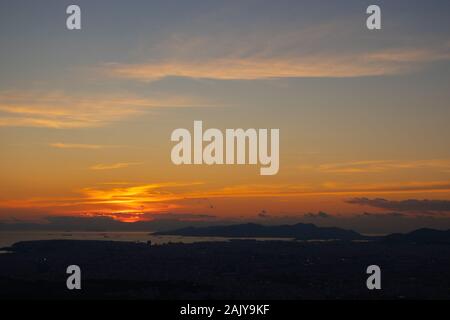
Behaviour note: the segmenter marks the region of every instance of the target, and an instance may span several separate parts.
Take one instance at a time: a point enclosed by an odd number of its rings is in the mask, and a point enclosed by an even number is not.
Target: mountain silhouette
[[[329,240],[333,239],[346,240],[356,240],[365,239],[366,237],[354,231],[331,227],[318,227],[313,224],[308,224],[300,223],[292,225],[288,225],[270,226],[251,223],[242,224],[223,226],[195,227],[189,227],[168,231],[153,233],[156,235],[172,235],[185,236],[208,237],[247,237],[256,238],[261,237],[272,238],[294,238],[298,240]]]
[[[445,231],[426,228],[423,228],[404,234],[397,233],[386,236],[383,240],[390,243],[416,243],[421,244],[432,243],[436,244],[437,243],[450,244],[450,230]]]

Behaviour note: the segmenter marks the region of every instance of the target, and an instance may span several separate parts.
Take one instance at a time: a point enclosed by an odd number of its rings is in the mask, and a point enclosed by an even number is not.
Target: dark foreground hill
[[[97,241],[39,241],[18,243],[11,248],[11,253],[0,254],[0,299],[20,298],[109,299],[121,298],[128,299],[268,299],[373,299],[433,298],[450,299],[450,245],[436,244],[419,245],[403,244],[392,245],[382,242],[354,242],[344,241],[322,242],[270,241],[242,241],[184,244],[171,244],[154,246],[136,243]],[[366,286],[366,267],[375,264],[380,266],[382,274],[382,290],[369,291]],[[69,291],[66,287],[66,268],[73,263],[81,267],[82,290]]]
[[[201,236],[214,237],[239,237],[243,238],[247,237],[252,238],[293,238],[299,240],[359,240],[368,238],[354,231],[331,227],[318,227],[313,224],[306,224],[300,223],[292,225],[269,226],[250,223],[246,224],[241,224],[225,226],[195,227],[190,227],[168,231],[154,233],[157,235],[169,235],[190,236],[203,237]]]

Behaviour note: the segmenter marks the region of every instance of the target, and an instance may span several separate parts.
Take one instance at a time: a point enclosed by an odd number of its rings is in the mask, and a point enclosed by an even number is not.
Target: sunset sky
[[[350,216],[364,213],[446,217],[450,214],[450,1],[376,1],[382,9],[382,30],[370,31],[365,27],[366,9],[373,1],[205,1],[47,1],[1,0],[0,8],[0,221],[37,220],[50,216],[106,216],[129,222],[151,219],[162,214],[184,214],[201,219],[202,215],[239,219],[296,216],[321,212],[331,216]],[[260,176],[258,166],[175,166],[171,161],[171,132],[178,128],[192,129],[194,120],[202,120],[205,128],[280,128],[280,170],[276,176]],[[66,6],[77,3],[82,9],[82,31],[66,30]]]

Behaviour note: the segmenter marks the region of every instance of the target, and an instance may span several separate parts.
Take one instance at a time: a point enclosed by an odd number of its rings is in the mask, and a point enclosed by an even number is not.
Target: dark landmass
[[[408,243],[412,244],[416,243],[421,244],[450,244],[450,230],[444,230],[446,231],[423,228],[424,229],[419,229],[409,233],[403,234],[392,234],[387,236],[383,238],[384,241],[392,243]]]
[[[244,237],[257,238],[261,237],[266,238],[293,238],[299,240],[361,240],[369,238],[354,231],[331,227],[318,227],[313,224],[308,224],[300,223],[293,225],[269,226],[249,223],[247,224],[242,224],[223,226],[195,227],[190,227],[168,231],[158,232],[154,235],[169,235],[190,236],[203,237],[201,236],[212,237]]]
[[[151,245],[140,243],[101,241],[53,241],[20,242],[10,248],[11,253],[0,254],[0,299],[23,298],[45,299],[49,298],[68,299],[233,299],[345,299],[450,299],[450,244],[415,244],[400,242],[371,241],[367,242],[341,241],[319,242],[237,240],[228,242],[217,242],[186,244]],[[73,264],[79,265],[82,271],[82,290],[70,291],[66,289],[66,267]],[[382,290],[369,291],[366,287],[366,267],[373,264],[380,265],[382,272]]]
[[[200,237],[257,238],[292,238],[296,240],[357,240],[382,241],[387,243],[432,244],[450,244],[450,230],[437,230],[425,228],[419,229],[406,234],[399,233],[382,236],[365,236],[351,230],[331,227],[319,227],[312,224],[306,224],[300,223],[293,225],[269,226],[250,223],[246,224],[242,224],[223,226],[197,227],[191,227],[154,233],[154,235],[167,235],[190,236]]]
[[[10,253],[0,254],[0,299],[22,298],[43,299],[53,298],[72,299],[189,299],[402,299],[450,299],[450,232],[430,229],[421,229],[405,234],[393,234],[382,237],[366,237],[353,231],[336,228],[321,228],[311,224],[268,226],[253,224],[197,228],[193,227],[156,233],[160,235],[237,237],[293,238],[293,241],[268,241],[240,240],[187,244],[176,243],[161,245],[128,242],[60,240],[19,242],[9,248],[0,249]],[[66,267],[73,264],[80,265],[82,272],[82,290],[69,291],[66,287]],[[366,268],[374,263],[382,269],[382,290],[369,291],[366,286]],[[308,242],[308,240],[330,240],[323,242]]]

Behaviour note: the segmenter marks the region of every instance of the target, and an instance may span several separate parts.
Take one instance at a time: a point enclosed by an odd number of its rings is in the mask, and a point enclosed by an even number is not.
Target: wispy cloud
[[[355,204],[369,206],[382,209],[402,211],[409,212],[420,212],[424,213],[443,212],[450,212],[450,201],[446,200],[410,199],[398,201],[393,200],[389,200],[381,198],[372,199],[366,198],[356,198],[346,201],[351,204]]]
[[[251,57],[235,59],[224,58],[201,62],[179,61],[164,61],[156,63],[138,64],[110,64],[105,68],[109,74],[116,77],[146,81],[153,81],[172,76],[199,79],[234,80],[251,80],[281,78],[292,78],[309,77],[313,78],[324,77],[336,78],[341,77],[354,77],[388,75],[402,72],[405,68],[401,66],[390,66],[385,63],[365,62],[359,57],[359,62],[353,57],[338,57],[334,58],[328,57],[305,57],[301,59],[289,58],[270,58],[260,59]]]
[[[211,190],[201,196],[210,198],[217,197],[299,197],[318,196],[322,195],[327,196],[340,196],[353,195],[376,194],[405,194],[417,192],[438,193],[446,193],[450,191],[450,181],[431,181],[427,182],[413,182],[383,183],[367,184],[326,182],[319,186],[297,185],[293,184],[249,185],[238,185],[215,190]]]
[[[423,169],[431,169],[445,171],[450,169],[450,159],[430,159],[426,160],[377,160],[355,161],[336,163],[331,163],[316,165],[303,165],[298,168],[307,172],[312,170],[327,173],[349,174],[372,173],[377,173],[392,170]]]
[[[172,33],[148,48],[148,60],[142,59],[138,62],[120,63],[110,63],[100,66],[100,70],[110,76],[141,81],[153,81],[172,76],[200,79],[235,80],[252,80],[282,78],[342,78],[391,75],[406,73],[419,69],[428,63],[450,59],[450,47],[441,41],[425,44],[409,39],[402,41],[402,46],[359,46],[355,43],[367,43],[367,36],[353,26],[361,22],[353,17],[349,20],[345,19],[322,21],[298,29],[276,24],[269,28],[249,28],[236,33],[229,30],[201,30]]]
[[[365,58],[369,61],[389,62],[402,63],[422,63],[446,60],[450,60],[450,51],[444,47],[440,50],[436,49],[422,48],[402,48],[390,49],[367,54]]]
[[[100,145],[90,144],[86,144],[68,143],[64,143],[58,142],[60,143],[50,143],[49,146],[59,149],[82,149],[95,150],[107,148],[112,147],[110,146]]]
[[[370,52],[345,52],[330,54],[319,52],[292,54],[282,54],[278,52],[260,52],[256,50],[247,50],[253,54],[238,52],[222,56],[216,54],[211,57],[205,57],[201,60],[192,58],[190,52],[191,46],[185,56],[181,56],[142,63],[132,64],[109,63],[103,66],[102,71],[110,76],[141,81],[153,81],[172,76],[199,79],[234,80],[251,80],[281,78],[341,78],[375,76],[392,75],[406,73],[416,70],[425,64],[437,61],[450,60],[450,50],[440,47],[428,49],[418,47],[389,49]],[[183,53],[187,50],[179,50]]]
[[[187,107],[204,105],[192,98],[172,96],[152,99],[125,95],[91,96],[75,96],[60,92],[33,92],[29,93],[19,92],[0,92],[0,126],[21,127],[43,127],[61,129],[91,127],[101,126],[137,115],[142,114],[152,108],[171,107]]]
[[[155,197],[159,199],[167,195],[173,195],[178,192],[174,192],[179,188],[190,187],[203,184],[200,182],[160,182],[162,183],[157,183],[134,185],[119,185],[110,187],[98,188],[85,188],[81,190],[81,193],[87,196],[87,198],[101,200],[109,200],[113,199],[120,200],[130,200],[134,201],[139,198],[146,201],[151,201],[155,200]]]
[[[38,210],[38,208],[52,213],[57,212],[63,212],[73,214],[84,214],[87,212],[97,212],[102,214],[111,215],[117,213],[128,214],[135,216],[147,212],[166,212],[184,207],[176,202],[184,199],[192,192],[192,187],[203,184],[200,182],[169,182],[146,184],[134,184],[119,182],[121,183],[101,184],[76,190],[72,196],[48,197],[34,197],[26,199],[6,200],[2,202],[0,208],[16,209],[29,209]]]
[[[126,168],[132,166],[142,164],[141,162],[125,162],[123,163],[102,164],[97,164],[90,167],[89,169],[94,170],[109,170]]]

